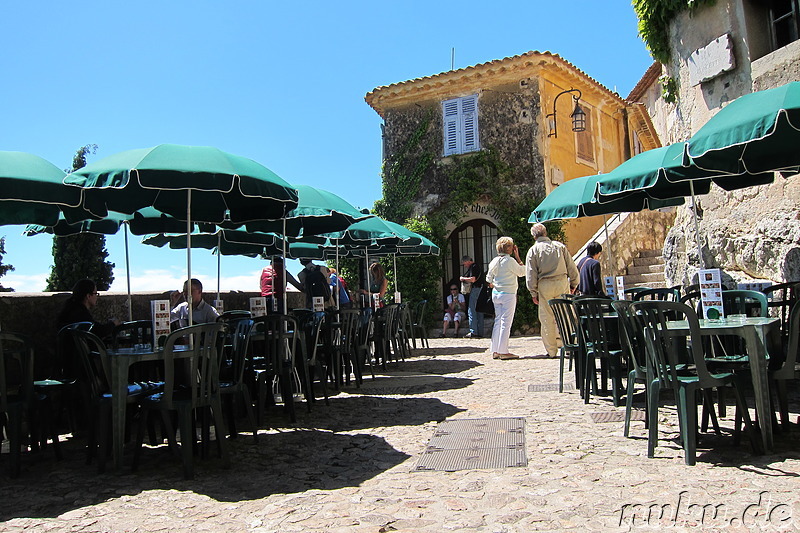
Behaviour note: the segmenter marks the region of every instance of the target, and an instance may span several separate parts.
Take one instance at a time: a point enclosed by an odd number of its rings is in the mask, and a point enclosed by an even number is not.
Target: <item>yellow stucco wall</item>
[[[543,68],[539,80],[542,105],[542,153],[544,157],[546,179],[545,186],[548,194],[562,182],[579,177],[612,170],[625,160],[625,119],[624,102],[611,97],[597,86],[567,71],[556,68]],[[603,217],[588,217],[568,221],[565,225],[566,243],[571,253],[575,253],[603,225]],[[579,89],[581,93],[580,107],[589,115],[589,130],[579,133],[573,132],[570,115],[575,107],[571,94],[564,94],[557,100],[557,137],[547,137],[551,127],[545,114],[553,113],[553,102],[560,92],[572,88]],[[577,136],[591,135],[594,160],[590,161],[578,157]]]

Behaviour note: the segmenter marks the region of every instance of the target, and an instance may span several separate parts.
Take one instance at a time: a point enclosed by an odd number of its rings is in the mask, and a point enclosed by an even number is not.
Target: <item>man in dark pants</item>
[[[459,278],[462,284],[462,292],[468,299],[468,310],[469,332],[464,338],[479,338],[483,336],[483,332],[484,314],[477,311],[476,308],[477,300],[484,282],[484,274],[480,266],[476,264],[471,256],[463,255],[461,263],[465,269],[465,273]],[[470,284],[470,291],[465,291],[464,284]]]

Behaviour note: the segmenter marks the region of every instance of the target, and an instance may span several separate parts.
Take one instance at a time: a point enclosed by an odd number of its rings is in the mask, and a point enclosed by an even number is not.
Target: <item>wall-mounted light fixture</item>
[[[553,108],[553,112],[546,115],[546,119],[549,119],[550,132],[548,133],[548,137],[557,137],[557,110],[556,105],[559,97],[564,94],[571,93],[577,93],[577,96],[573,96],[575,107],[570,116],[572,120],[572,131],[577,132],[583,132],[586,128],[586,113],[579,107],[579,101],[582,95],[581,90],[572,88],[561,92],[555,97]]]

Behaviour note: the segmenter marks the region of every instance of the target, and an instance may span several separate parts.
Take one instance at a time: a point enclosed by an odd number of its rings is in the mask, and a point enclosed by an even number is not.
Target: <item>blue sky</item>
[[[636,33],[636,16],[626,0],[520,1],[439,3],[411,0],[397,3],[309,1],[295,4],[247,0],[223,2],[196,0],[119,2],[115,0],[74,2],[31,1],[4,3],[0,29],[1,106],[0,149],[32,152],[66,169],[79,146],[96,143],[98,150],[89,162],[123,150],[169,143],[212,146],[259,161],[289,181],[331,190],[358,207],[370,207],[381,195],[380,118],[363,100],[373,88],[449,70],[454,47],[456,69],[534,50],[557,53],[611,89],[625,97],[653,61]],[[19,291],[41,291],[52,263],[50,236],[21,237],[21,226],[3,226],[0,235],[7,237],[4,263],[16,266],[0,282]],[[186,252],[148,248],[131,236],[131,277],[133,291],[177,289],[186,272]],[[221,290],[257,290],[262,260],[223,256]],[[216,286],[217,258],[202,249],[192,253],[193,272],[210,289]],[[111,290],[125,290],[125,263],[122,233],[106,238],[116,278]]]

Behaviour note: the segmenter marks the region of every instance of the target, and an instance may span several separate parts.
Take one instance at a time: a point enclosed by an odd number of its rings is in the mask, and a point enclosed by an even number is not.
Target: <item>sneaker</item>
[[[499,359],[504,360],[519,359],[519,356],[515,354],[509,353],[505,353],[507,354],[499,354]]]
[[[481,338],[481,336],[476,334],[473,334],[471,331],[464,336],[464,338]]]

